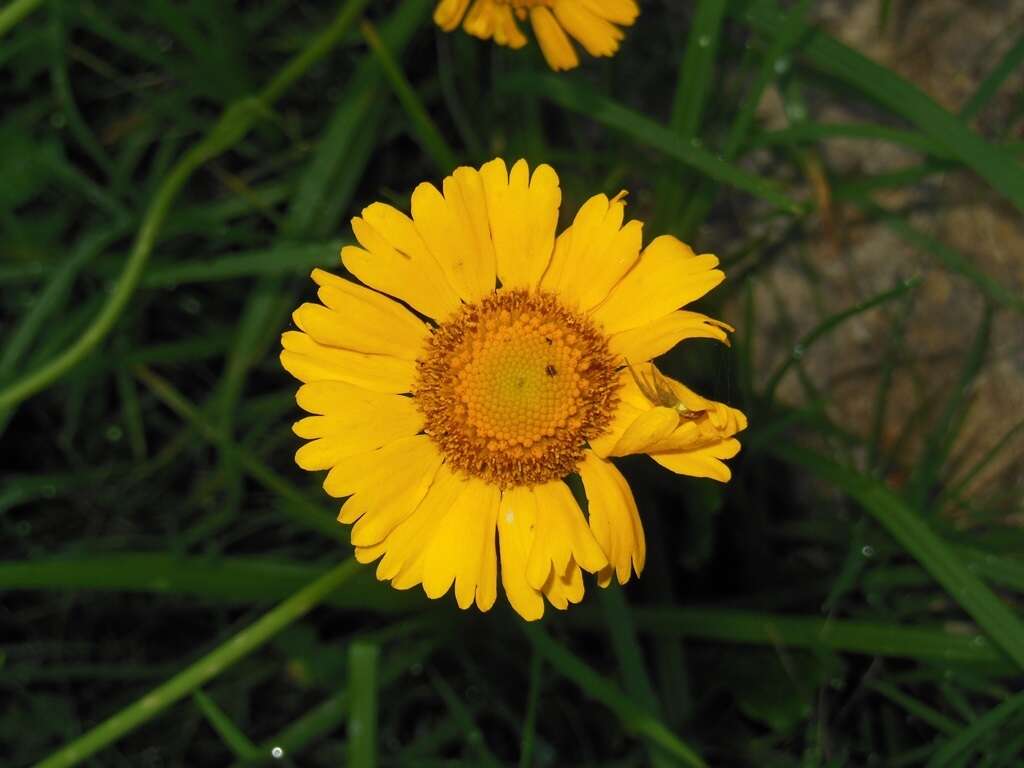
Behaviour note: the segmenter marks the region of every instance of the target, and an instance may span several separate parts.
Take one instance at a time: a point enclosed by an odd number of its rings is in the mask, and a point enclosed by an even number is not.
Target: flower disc
[[[503,487],[541,484],[571,474],[583,458],[586,443],[606,430],[618,400],[619,377],[607,338],[590,319],[571,310],[550,294],[514,290],[497,292],[474,304],[465,306],[454,318],[438,326],[418,364],[415,400],[425,417],[425,432],[435,440],[452,467]]]

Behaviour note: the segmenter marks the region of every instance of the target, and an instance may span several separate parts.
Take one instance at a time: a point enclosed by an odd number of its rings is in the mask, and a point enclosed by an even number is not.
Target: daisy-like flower
[[[459,607],[488,610],[496,601],[498,573],[511,606],[528,621],[542,616],[545,599],[560,610],[583,599],[583,571],[596,574],[599,585],[641,574],[645,558],[644,531],[630,488],[610,458],[644,452],[673,472],[725,481],[731,476],[724,462],[741,448],[734,435],[747,426],[743,413],[700,396],[659,372],[651,361],[684,338],[703,337],[727,342],[728,325],[683,308],[723,280],[715,255],[697,255],[674,237],[658,237],[642,249],[641,222],[624,222],[623,195],[590,197],[568,228],[555,238],[562,192],[553,168],[495,160],[477,168],[459,167],[441,186],[421,183],[412,194],[411,217],[388,205],[373,203],[351,222],[359,245],[342,248],[342,264],[361,284],[315,269],[320,303],[303,303],[292,316],[299,330],[284,333],[281,362],[301,382],[296,402],[311,415],[294,424],[295,434],[310,441],[297,450],[296,461],[305,470],[329,470],[323,486],[332,497],[345,497],[338,520],[349,525],[356,556],[363,564],[378,560],[377,577],[402,590],[420,584],[432,599],[454,590]],[[587,498],[586,516],[564,480],[578,475]]]
[[[580,63],[570,38],[575,39],[590,55],[600,57],[611,56],[616,52],[624,34],[620,27],[632,25],[640,11],[635,0],[440,0],[435,10],[434,20],[444,31],[453,31],[461,22],[466,32],[482,39],[493,39],[495,43],[515,49],[523,47],[527,41],[516,22],[529,20],[549,66],[556,71],[574,68]]]

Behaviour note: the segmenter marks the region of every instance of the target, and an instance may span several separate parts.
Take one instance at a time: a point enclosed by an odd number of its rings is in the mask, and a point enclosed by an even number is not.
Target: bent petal
[[[652,363],[645,363],[623,372],[619,409],[607,433],[590,442],[594,453],[603,458],[638,453],[648,453],[659,463],[678,473],[724,480],[729,480],[729,470],[722,462],[738,453],[739,443],[733,436],[747,427],[747,419],[743,413],[726,405],[702,397],[681,383],[660,373]]]
[[[722,460],[732,458],[740,452],[740,442],[735,439],[727,439],[692,450],[649,454],[657,463],[678,474],[709,478],[723,482],[731,480],[731,470]]]

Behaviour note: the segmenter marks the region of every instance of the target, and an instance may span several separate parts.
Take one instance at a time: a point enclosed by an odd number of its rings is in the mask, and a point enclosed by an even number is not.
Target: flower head
[[[614,55],[623,36],[621,26],[631,26],[640,12],[635,0],[440,0],[435,10],[434,20],[444,31],[453,31],[461,22],[466,32],[482,39],[493,39],[497,44],[518,49],[528,42],[517,23],[529,19],[548,65],[555,70],[573,69],[580,63],[570,38],[575,39],[590,55],[601,57]]]
[[[660,236],[643,248],[640,221],[624,221],[623,195],[590,197],[564,232],[555,237],[561,196],[557,174],[545,164],[531,172],[522,159],[509,170],[500,158],[477,169],[460,167],[437,188],[425,182],[413,192],[411,217],[386,204],[371,204],[351,223],[359,245],[342,248],[343,266],[364,284],[314,270],[320,302],[303,304],[292,315],[299,330],[283,334],[282,365],[302,382],[296,401],[310,415],[294,424],[296,434],[308,440],[295,457],[306,470],[329,470],[323,488],[344,501],[338,520],[352,525],[352,542],[360,562],[378,561],[377,576],[402,590],[420,584],[433,599],[453,589],[459,606],[488,610],[496,600],[498,572],[510,604],[527,620],[542,616],[545,599],[559,609],[583,599],[583,570],[605,587],[615,576],[621,584],[644,567],[645,545],[641,521],[629,485],[610,459],[642,452],[676,473],[725,480],[747,419],[739,411],[704,398],[658,371],[651,360],[687,338],[727,339],[728,325],[680,307],[701,297],[724,278],[715,255],[698,255],[674,237]],[[587,497],[586,516],[564,480],[577,474]]]

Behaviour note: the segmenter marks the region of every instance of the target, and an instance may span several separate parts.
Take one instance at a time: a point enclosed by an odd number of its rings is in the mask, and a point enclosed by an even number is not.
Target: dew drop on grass
[[[201,302],[194,296],[185,296],[180,300],[179,307],[186,313],[192,315],[197,315],[201,312],[202,308]]]
[[[284,750],[278,746],[274,746],[271,750],[271,754],[272,758],[277,759],[281,759],[284,755]]]
[[[862,557],[869,559],[873,557],[875,553],[874,548],[870,545],[864,545],[861,550]]]

